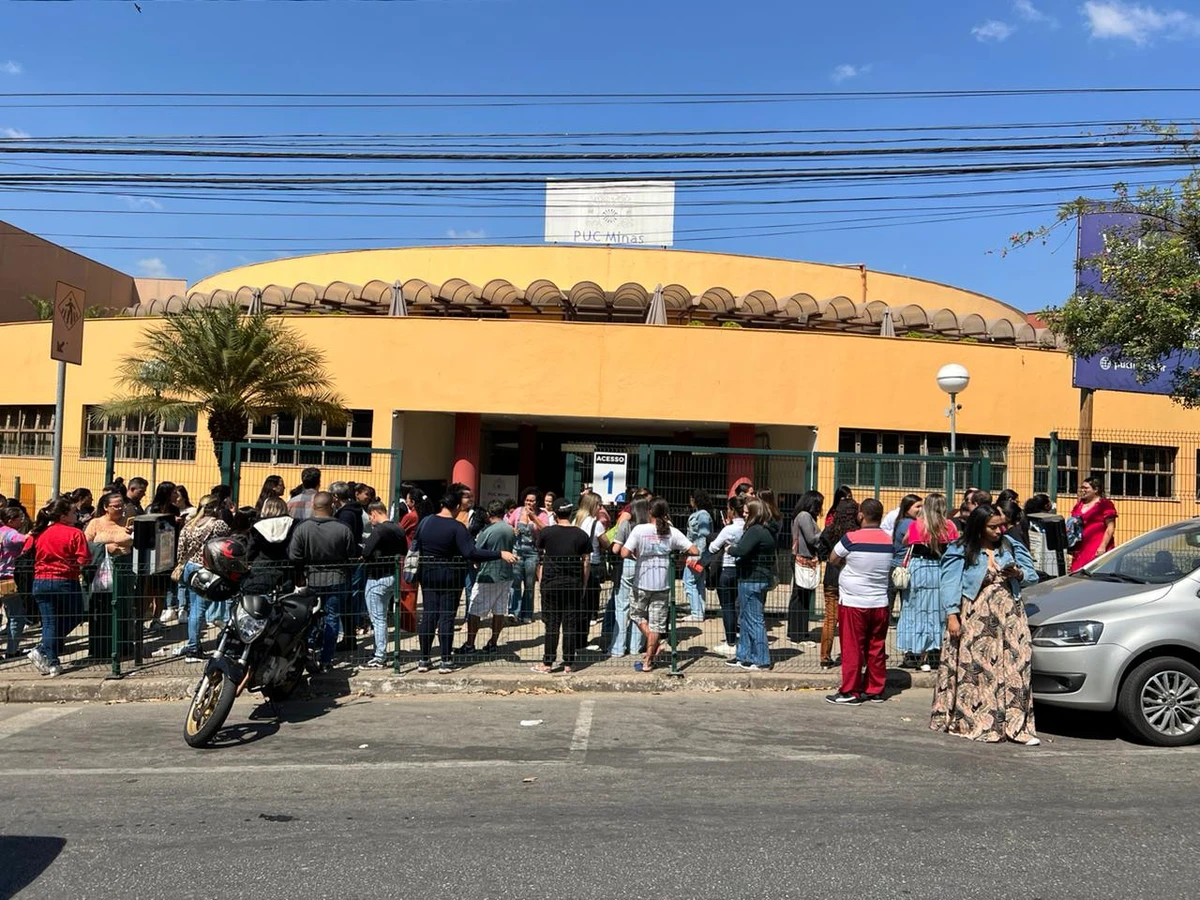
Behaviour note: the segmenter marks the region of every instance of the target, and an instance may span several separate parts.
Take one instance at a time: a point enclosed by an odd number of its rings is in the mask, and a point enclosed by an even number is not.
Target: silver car
[[[1032,587],[1022,592],[1033,640],[1033,689],[1036,702],[1095,711],[1115,711],[1124,726],[1135,736],[1154,744],[1175,747],[1200,741],[1200,518],[1153,530],[1105,554],[1075,574]]]

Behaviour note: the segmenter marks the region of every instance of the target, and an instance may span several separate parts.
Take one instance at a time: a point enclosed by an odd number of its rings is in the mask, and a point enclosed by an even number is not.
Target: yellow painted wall
[[[1014,444],[1028,445],[1056,429],[1074,429],[1078,419],[1078,391],[1071,387],[1071,359],[1059,351],[809,332],[531,321],[296,316],[287,320],[308,342],[325,348],[329,368],[349,406],[375,410],[375,446],[390,446],[393,409],[411,414],[465,411],[515,416],[645,420],[671,433],[673,422],[711,421],[816,427],[816,450],[836,451],[839,428],[945,432],[947,400],[933,381],[938,368],[949,361],[963,364],[972,372],[972,384],[961,397],[960,432],[1010,436]],[[112,396],[114,363],[132,348],[154,319],[89,320],[85,334],[85,366],[69,367],[64,446],[78,450],[81,441],[82,407]],[[47,357],[49,322],[0,325],[10,375],[0,386],[1,404],[53,403],[55,366]],[[1095,429],[1195,433],[1200,416],[1159,397],[1104,392],[1096,396]],[[1126,505],[1169,518],[1196,514],[1194,450],[1180,450],[1176,489],[1179,499]],[[204,488],[217,480],[215,462],[164,464],[159,476]],[[45,481],[46,460],[0,459],[0,490],[8,491],[14,473]],[[64,461],[64,484],[99,486],[100,463],[81,463],[77,457]],[[406,426],[425,434],[438,421],[436,446],[448,446],[446,418],[412,415]],[[688,360],[712,360],[708,378],[693,380],[680,364]],[[431,464],[425,438],[411,463],[425,477]],[[1028,495],[1027,474],[1014,467],[1014,486]],[[269,467],[245,468],[246,484],[266,474]]]
[[[361,286],[376,278],[387,282],[417,278],[437,284],[459,277],[480,287],[493,279],[504,279],[523,289],[537,279],[547,279],[564,289],[582,281],[592,281],[609,291],[629,281],[653,289],[656,284],[680,283],[697,295],[712,287],[725,287],[737,295],[761,288],[779,298],[805,292],[820,301],[842,295],[861,303],[864,298],[863,272],[856,266],[842,266],[706,252],[621,248],[553,246],[488,247],[480,246],[347,251],[257,263],[217,274],[198,282],[192,290],[203,291],[275,284],[289,287],[305,281],[321,286],[340,280]],[[913,302],[931,311],[945,307],[958,312],[978,312],[986,318],[1005,317],[1023,321],[1024,313],[999,301],[979,294],[925,280],[869,270],[866,274],[866,300],[879,300],[898,307]]]

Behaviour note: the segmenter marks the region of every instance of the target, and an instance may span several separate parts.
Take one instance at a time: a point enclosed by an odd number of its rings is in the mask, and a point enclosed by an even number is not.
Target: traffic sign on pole
[[[82,365],[84,313],[86,294],[83,290],[62,282],[57,282],[53,314],[52,338],[50,355],[52,359],[77,365]]]

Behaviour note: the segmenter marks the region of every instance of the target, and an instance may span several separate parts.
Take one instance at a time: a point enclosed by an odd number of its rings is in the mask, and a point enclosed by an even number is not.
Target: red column
[[[750,455],[741,455],[730,453],[727,459],[727,490],[731,491],[737,481],[744,478],[753,481],[754,475],[754,458]],[[750,448],[754,447],[756,429],[753,424],[731,423],[729,427],[728,444],[730,448]]]
[[[537,429],[536,425],[521,424],[519,428],[518,441],[519,465],[519,483],[518,489],[523,491],[525,487],[536,484],[537,441]],[[522,498],[517,497],[519,503]]]
[[[456,413],[455,422],[454,445],[453,449],[454,461],[451,480],[465,484],[477,493],[479,486],[479,472],[481,449],[481,415],[476,413]]]

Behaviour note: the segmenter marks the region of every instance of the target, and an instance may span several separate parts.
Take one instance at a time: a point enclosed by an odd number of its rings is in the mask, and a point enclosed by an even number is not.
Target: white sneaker
[[[931,666],[927,663],[925,663],[920,666],[920,671],[925,672],[932,672]]]
[[[50,665],[38,648],[36,647],[28,651],[27,657],[30,662],[40,674],[45,675],[49,673]]]
[[[169,608],[164,610],[160,617],[160,620],[163,625],[174,625],[180,622],[178,610],[173,608]]]
[[[737,647],[726,642],[721,642],[713,647],[713,651],[721,655],[728,657],[732,657],[736,655]]]
[[[44,674],[49,677],[56,677],[62,674],[62,669],[61,665],[54,665],[48,667],[47,671]]]
[[[1041,742],[1039,738],[1033,737],[1023,743],[1025,746],[1032,747],[1040,746]]]

